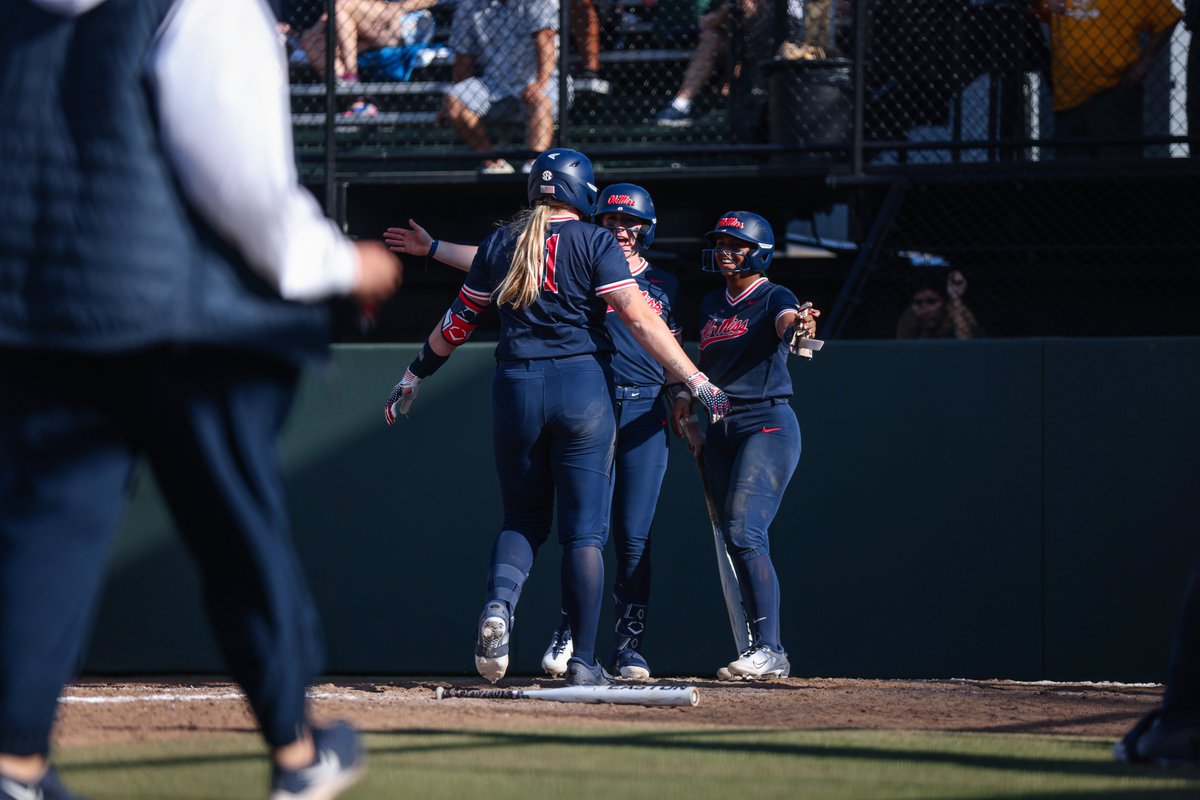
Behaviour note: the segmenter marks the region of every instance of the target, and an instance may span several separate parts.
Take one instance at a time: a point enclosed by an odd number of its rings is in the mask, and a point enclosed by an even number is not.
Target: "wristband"
[[[429,250],[427,254],[428,257],[435,257],[436,251],[439,244],[439,240],[433,239]]]
[[[435,353],[426,341],[417,357],[409,366],[408,370],[416,377],[422,379],[429,377],[448,360],[450,356],[441,356]]]

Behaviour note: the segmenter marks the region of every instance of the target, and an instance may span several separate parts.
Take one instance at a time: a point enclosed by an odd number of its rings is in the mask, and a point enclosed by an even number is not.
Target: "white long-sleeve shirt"
[[[206,221],[241,253],[245,260],[287,299],[309,301],[348,293],[357,278],[360,262],[353,246],[323,213],[312,194],[300,185],[294,161],[286,57],[270,11],[262,0],[177,0],[146,62],[146,73],[156,97],[164,148],[188,199]],[[105,0],[30,0],[48,11],[70,16],[85,13]]]

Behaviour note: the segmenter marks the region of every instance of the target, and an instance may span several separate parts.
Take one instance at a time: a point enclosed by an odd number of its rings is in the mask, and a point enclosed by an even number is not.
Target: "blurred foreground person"
[[[230,672],[243,688],[272,754],[272,798],[332,798],[357,778],[364,761],[358,735],[344,722],[316,728],[306,714],[305,689],[322,667],[316,614],[292,544],[276,444],[304,362],[327,350],[330,311],[321,301],[341,294],[376,303],[399,287],[399,265],[381,244],[353,244],[342,237],[296,180],[284,56],[268,7],[256,0],[15,0],[0,13],[0,210],[0,524],[0,799],[72,799],[49,763],[50,734],[59,693],[83,658],[108,556],[138,458],[146,458],[201,574],[206,609]]]

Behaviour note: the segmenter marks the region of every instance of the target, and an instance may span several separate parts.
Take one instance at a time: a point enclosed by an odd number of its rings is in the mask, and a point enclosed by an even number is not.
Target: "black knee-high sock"
[[[769,555],[763,554],[743,562],[742,572],[745,576],[743,587],[743,593],[746,598],[746,613],[751,617],[752,627],[756,632],[756,644],[763,644],[777,650],[782,650],[779,626],[780,595],[778,579]]]
[[[563,555],[561,578],[561,591],[574,640],[574,656],[590,664],[595,660],[595,646],[604,586],[604,567],[602,551],[596,547],[581,547],[566,550]]]

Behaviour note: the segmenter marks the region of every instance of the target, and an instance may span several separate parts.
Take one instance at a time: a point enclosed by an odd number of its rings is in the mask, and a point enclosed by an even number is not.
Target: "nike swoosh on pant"
[[[770,433],[775,432],[782,430],[782,427],[775,427],[769,428],[764,426],[760,432],[766,433]]]

